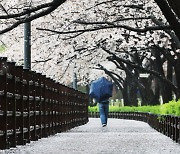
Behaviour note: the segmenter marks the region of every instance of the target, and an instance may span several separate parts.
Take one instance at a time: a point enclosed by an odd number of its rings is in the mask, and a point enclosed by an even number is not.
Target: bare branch
[[[144,10],[143,5],[124,5],[122,6],[127,7],[135,9],[139,9]]]
[[[0,8],[8,15],[8,13],[4,7],[3,8],[2,4],[0,4]]]
[[[52,6],[53,2],[50,3],[42,4],[38,6],[31,8],[25,9],[21,12],[19,13],[11,14],[5,13],[8,15],[0,15],[0,19],[7,19],[14,18],[18,17],[18,18],[27,14],[29,14],[33,12],[35,12],[44,8],[46,8]]]
[[[53,59],[54,58],[47,58],[49,59],[41,60],[36,60],[33,62],[31,63],[39,63],[44,62],[44,63]]]
[[[171,27],[169,26],[151,26],[143,28],[136,28],[124,25],[116,25],[112,23],[112,25],[104,26],[97,27],[86,29],[75,30],[69,31],[58,31],[49,29],[41,28],[37,28],[37,30],[47,31],[59,34],[66,34],[81,33],[90,32],[106,29],[122,28],[124,29],[136,32],[145,33],[148,31],[163,30],[171,29]],[[88,25],[92,23],[88,23],[85,22],[81,24],[88,24]]]
[[[60,0],[62,1],[54,0],[50,3],[45,5],[42,6],[46,7],[45,6],[47,7],[48,5],[50,6],[45,10],[43,10],[35,14],[29,16],[16,22],[10,26],[0,31],[0,35],[1,34],[5,33],[15,28],[19,25],[23,23],[32,21],[33,20],[46,15],[52,12],[56,9],[63,3],[67,0]],[[27,11],[22,12],[21,14],[29,13],[28,9]],[[13,15],[9,16],[8,14],[6,17],[11,18],[12,18]],[[38,8],[34,8],[35,11]],[[1,18],[3,17],[5,18],[5,16],[1,16]],[[43,5],[39,6],[39,7],[43,7],[41,6]],[[50,5],[48,4],[52,4]],[[17,14],[16,15],[17,17]]]
[[[103,47],[101,47],[103,50],[112,55],[113,56],[109,57],[110,61],[112,58],[112,60],[114,59],[119,62],[122,62],[132,67],[133,68],[135,68],[142,71],[143,72],[149,73],[155,76],[165,82],[169,84],[170,86],[171,84],[171,86],[176,93],[178,90],[178,89],[174,84],[173,86],[172,82],[167,79],[158,72],[153,70],[150,70],[146,68],[144,68],[139,65],[132,62],[128,60],[126,60],[122,58],[116,56],[116,55],[105,48]]]
[[[85,9],[88,10],[89,10],[98,6],[104,4],[115,2],[118,2],[120,0],[111,0],[107,1],[101,2],[97,4],[92,7]]]

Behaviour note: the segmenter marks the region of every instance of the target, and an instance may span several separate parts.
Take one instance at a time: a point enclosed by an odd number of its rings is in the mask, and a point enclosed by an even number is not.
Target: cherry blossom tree
[[[157,59],[162,56],[168,58],[165,60],[161,59],[160,58],[158,62],[156,59],[156,66],[160,66],[162,67],[155,71],[146,70],[142,67],[137,68],[142,71],[150,73],[157,77],[162,81],[161,86],[161,92],[164,97],[165,102],[172,99],[171,91],[168,92],[170,98],[165,98],[167,90],[171,89],[179,96],[179,88],[172,84],[172,81],[169,81],[170,78],[168,79],[169,76],[164,74],[163,67],[164,62],[169,61],[169,63],[173,61],[174,63],[173,67],[177,70],[175,63],[177,58],[178,52],[179,44],[179,40],[177,36],[171,31],[171,27],[164,18],[160,17],[162,16],[161,11],[157,9],[155,13],[151,3],[147,3],[136,5],[133,3],[136,1],[127,2],[119,4],[119,1],[108,1],[108,3],[116,7],[113,8],[112,6],[107,6],[107,2],[103,2],[96,4],[95,8],[98,6],[99,15],[94,16],[90,13],[93,16],[88,16],[88,12],[84,16],[84,18],[80,17],[80,18],[74,21],[75,26],[70,25],[75,28],[64,32],[55,30],[39,28],[39,30],[47,30],[47,31],[59,34],[71,34],[70,38],[76,37],[85,33],[108,29],[114,29],[120,28],[121,30],[120,34],[124,37],[126,44],[125,43],[126,49],[124,50],[129,50],[130,53],[132,50],[126,46],[132,46],[137,48],[139,47],[142,52],[142,48],[149,46],[149,50],[143,50],[146,52],[150,51],[150,58],[154,54],[154,58]],[[124,16],[117,19],[118,14],[119,12],[116,15],[115,13],[118,9],[123,8],[125,9],[121,9],[121,17],[122,15],[122,11]],[[134,12],[132,14],[133,9],[138,9],[138,14],[142,13],[146,14],[143,16],[136,16]],[[141,41],[143,37],[141,35],[143,32],[146,36],[147,41],[143,40],[143,43],[136,38],[140,38]],[[127,60],[121,59],[126,65],[128,64],[135,67],[134,62],[130,61],[132,64],[128,63]],[[153,52],[157,50],[162,53],[158,55]],[[176,49],[172,51],[172,45],[173,43]],[[178,71],[174,71],[176,72],[176,79],[178,79]],[[106,5],[106,9],[102,9],[102,5]],[[132,32],[136,32],[138,34],[131,35]],[[137,26],[133,27],[128,25],[129,24]],[[107,13],[108,8],[112,9]],[[163,86],[164,81],[167,85]],[[139,46],[138,43],[140,42],[142,43]],[[166,72],[170,75],[172,73]],[[156,4],[155,8],[158,8]],[[162,31],[156,31],[160,29]],[[119,54],[116,58],[119,58]],[[154,18],[157,16],[159,18]],[[123,48],[121,44],[121,49]],[[158,97],[156,97],[157,102]],[[82,29],[82,25],[84,26]],[[137,36],[140,35],[140,37]]]
[[[105,73],[111,78],[122,92],[125,100],[128,105],[137,105],[137,93],[138,91],[143,103],[153,104],[151,102],[158,103],[159,95],[162,94],[165,101],[172,99],[172,91],[179,97],[180,81],[177,80],[180,76],[179,63],[179,49],[180,45],[179,40],[179,12],[176,5],[174,5],[176,1],[162,0],[132,0],[128,1],[108,0],[93,1],[88,0],[80,1],[68,0],[60,1],[56,0],[50,1],[43,1],[33,0],[25,2],[19,0],[13,2],[0,0],[2,16],[0,16],[0,20],[3,26],[0,33],[3,34],[1,40],[7,47],[8,51],[4,52],[3,55],[9,55],[21,65],[23,62],[22,50],[23,38],[23,23],[31,20],[32,28],[32,69],[58,80],[63,83],[68,84],[72,81],[72,75],[74,71],[77,73],[79,84],[89,84],[90,81]],[[150,75],[146,80],[138,77],[140,73],[149,73]],[[174,71],[176,80],[171,80]],[[97,70],[101,70],[99,74]]]

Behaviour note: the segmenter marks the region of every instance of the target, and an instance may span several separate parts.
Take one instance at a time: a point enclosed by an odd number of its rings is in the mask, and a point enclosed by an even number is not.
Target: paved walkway
[[[47,138],[43,138],[35,142],[31,142],[31,143],[24,146],[18,146],[17,148],[1,151],[0,150],[0,154],[180,154],[180,144],[176,143],[169,138],[151,128],[148,124],[139,121],[118,119],[109,119],[107,127],[101,127],[99,118],[90,118],[88,124],[75,128],[67,132],[54,135]]]

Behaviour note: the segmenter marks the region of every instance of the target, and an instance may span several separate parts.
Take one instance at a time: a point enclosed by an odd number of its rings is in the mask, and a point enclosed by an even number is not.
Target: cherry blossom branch
[[[63,3],[67,0],[54,0],[50,3],[48,3],[40,5],[36,7],[25,10],[23,12],[15,14],[11,14],[5,15],[0,16],[0,19],[7,19],[14,18],[18,17],[23,16],[32,12],[37,11],[41,9],[42,9],[40,12],[27,16],[26,17],[19,20],[15,22],[10,26],[2,30],[0,30],[0,34],[6,33],[7,32],[15,28],[19,25],[26,22],[29,22],[36,19],[46,15],[52,12],[56,9]],[[45,8],[47,9],[44,10],[44,8]]]

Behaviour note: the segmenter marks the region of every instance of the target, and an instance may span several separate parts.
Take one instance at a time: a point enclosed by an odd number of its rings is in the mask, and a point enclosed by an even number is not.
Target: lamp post
[[[24,69],[29,69],[30,71],[31,67],[31,24],[30,22],[26,22],[25,24],[24,22]],[[28,17],[31,15],[29,14],[26,16]]]
[[[76,67],[76,63],[74,61],[73,68],[73,81],[72,86],[76,91],[77,89],[77,80]]]
[[[73,72],[73,87],[76,91],[77,89],[77,77],[76,72]]]

